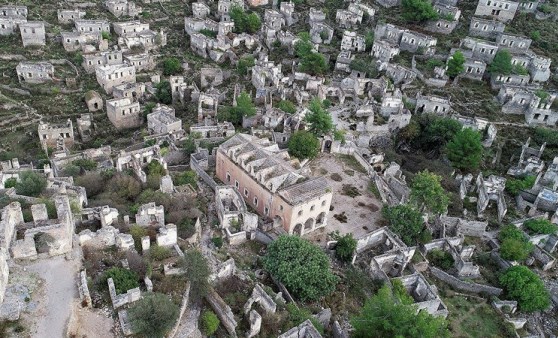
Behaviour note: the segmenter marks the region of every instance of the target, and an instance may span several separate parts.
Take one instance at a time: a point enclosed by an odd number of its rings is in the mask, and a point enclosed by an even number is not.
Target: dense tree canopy
[[[178,316],[179,308],[167,295],[160,293],[147,293],[138,301],[133,303],[128,311],[129,317],[133,330],[141,336],[150,338],[155,337],[164,337],[174,325]]]
[[[235,31],[238,33],[244,33],[244,32],[252,34],[257,32],[261,27],[261,20],[256,13],[248,13],[244,11],[241,7],[237,6],[233,6],[230,12],[230,16],[233,21],[235,25]]]
[[[417,23],[424,22],[430,20],[434,20],[438,18],[438,14],[433,7],[431,2],[427,0],[402,0],[401,4],[403,9],[402,16],[406,21],[411,22]]]
[[[446,153],[453,166],[464,171],[472,171],[478,168],[482,160],[483,148],[480,133],[469,128],[464,128],[455,134],[455,136],[450,140],[446,146]]]
[[[295,55],[300,58],[300,71],[308,73],[312,75],[318,75],[326,73],[328,71],[329,67],[325,58],[323,55],[315,51],[312,43],[310,40],[310,34],[306,32],[302,32],[298,34],[299,38],[294,45]]]
[[[236,106],[231,106],[222,111],[218,115],[218,119],[222,121],[227,121],[232,123],[236,125],[241,125],[244,117],[250,117],[256,115],[256,108],[249,94],[243,91],[236,99]]]
[[[163,62],[163,75],[167,76],[172,75],[178,74],[181,71],[182,67],[180,60],[174,57],[168,57],[170,58],[166,58]]]
[[[533,249],[533,245],[528,241],[528,239],[523,232],[513,225],[507,225],[500,230],[498,237],[500,241],[500,254],[503,258],[507,260],[518,261],[524,261],[529,255]]]
[[[506,292],[507,296],[517,301],[521,311],[529,312],[547,309],[546,308],[550,305],[550,297],[548,291],[546,290],[543,282],[538,275],[533,272],[527,267],[519,265],[508,268],[500,277],[500,281]]]
[[[558,226],[557,226],[546,219],[531,219],[529,220],[524,222],[524,227],[529,231],[535,234],[552,234],[557,232],[558,230]]]
[[[460,51],[456,51],[453,55],[448,61],[447,68],[447,72],[446,72],[449,77],[454,78],[460,74],[464,71],[464,64],[466,60],[465,59],[464,55]]]
[[[352,259],[357,246],[357,241],[353,237],[352,233],[348,233],[342,236],[337,232],[333,234],[333,238],[337,241],[335,248],[335,256],[340,260],[344,262],[350,262]]]
[[[502,75],[507,75],[511,74],[513,70],[512,59],[512,55],[508,50],[504,49],[500,49],[496,54],[492,62],[488,67],[491,74]]]
[[[169,81],[162,81],[157,84],[156,85],[156,91],[155,95],[158,101],[159,102],[165,104],[171,104],[172,102],[172,89]]]
[[[319,99],[315,98],[310,102],[309,108],[309,112],[305,115],[305,120],[308,124],[308,130],[317,136],[322,136],[332,131],[334,127],[333,122],[331,115],[324,107],[323,103]]]
[[[536,180],[536,175],[528,175],[520,178],[510,178],[506,180],[505,186],[505,190],[512,195],[515,196],[519,194],[521,190],[530,189],[534,184]]]
[[[268,245],[267,252],[263,259],[264,266],[267,271],[285,285],[291,294],[295,297],[303,301],[312,300],[316,300],[328,295],[334,291],[338,278],[331,272],[329,259],[325,253],[318,247],[306,240],[296,236],[287,236],[283,235]]]
[[[394,292],[386,284],[380,289],[377,294],[368,299],[358,315],[351,318],[351,324],[354,328],[353,337],[358,338],[387,337],[426,338],[450,337],[447,327],[447,322],[442,318],[433,316],[429,314],[424,310],[416,312],[416,307],[412,305],[413,299],[407,295],[402,287],[397,287],[394,282]]]
[[[209,283],[208,279],[210,274],[210,269],[204,256],[197,250],[191,249],[193,250],[186,251],[184,257],[179,260],[178,265],[181,269],[185,270],[185,276],[190,283],[190,297],[201,298],[206,295],[209,288]]]
[[[402,129],[398,135],[399,140],[409,143],[415,148],[430,152],[442,150],[445,146],[454,136],[458,132],[462,129],[462,125],[456,120],[436,115],[429,112],[423,112],[423,113],[412,118],[411,122],[407,127]]]
[[[389,228],[396,234],[399,236],[404,243],[411,246],[417,244],[424,230],[424,221],[420,212],[408,205],[399,205],[392,207],[384,207],[382,211],[389,224]]]
[[[47,186],[47,181],[45,177],[37,173],[30,171],[25,171],[20,173],[19,178],[20,180],[16,183],[15,188],[17,194],[27,196],[31,196],[35,197],[40,195]]]
[[[443,214],[447,211],[449,200],[448,195],[440,184],[441,178],[440,176],[430,172],[427,170],[417,173],[411,184],[411,191],[410,198],[411,202],[417,206],[420,210],[424,210],[435,215]]]
[[[299,159],[311,159],[317,156],[319,152],[320,148],[320,142],[317,137],[313,134],[309,132],[301,130],[302,131],[297,131],[290,136],[288,143],[288,150],[290,155],[295,157]]]

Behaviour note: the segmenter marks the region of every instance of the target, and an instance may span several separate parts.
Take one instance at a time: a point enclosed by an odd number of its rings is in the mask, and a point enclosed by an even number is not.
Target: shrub
[[[17,195],[32,196],[36,197],[41,194],[46,187],[47,186],[47,182],[46,178],[34,172],[30,171],[25,171],[20,173],[19,178],[20,178],[15,187]]]
[[[84,169],[85,170],[89,171],[93,170],[97,168],[97,162],[93,160],[87,159],[79,159],[72,161],[72,164],[79,167]]]
[[[165,294],[157,293],[146,293],[143,298],[133,304],[128,311],[130,321],[134,330],[143,337],[164,337],[173,326],[178,316],[179,310],[178,306],[169,299]]]
[[[479,166],[482,160],[483,148],[480,133],[469,128],[465,128],[455,134],[451,141],[450,140],[446,146],[446,151],[448,159],[449,159],[454,167],[466,171],[476,170]]]
[[[320,142],[317,137],[313,134],[307,131],[299,130],[292,134],[288,142],[288,150],[290,155],[295,157],[299,159],[304,159],[308,158],[311,159],[317,156],[319,152]]]
[[[203,297],[206,295],[209,288],[209,284],[208,279],[211,272],[207,261],[200,251],[196,250],[190,250],[185,252],[185,256],[178,261],[178,266],[182,268],[185,272],[185,276],[190,283],[190,296],[198,299]]]
[[[107,286],[107,282],[109,278],[112,278],[114,283],[117,294],[121,294],[125,293],[129,290],[138,287],[139,285],[138,281],[139,279],[138,275],[134,272],[130,270],[122,268],[117,267],[113,267],[106,271],[105,272],[101,281],[106,288]]]
[[[217,248],[221,248],[223,245],[223,238],[218,236],[212,238],[212,242]]]
[[[172,256],[172,253],[170,249],[166,247],[160,246],[155,244],[150,247],[149,254],[150,258],[155,261],[161,261],[166,259]]]
[[[177,175],[174,180],[174,184],[179,186],[182,185],[190,184],[192,187],[196,188],[197,186],[197,174],[192,170],[187,170]]]
[[[316,300],[329,294],[334,291],[338,279],[330,270],[330,264],[327,255],[319,248],[308,241],[296,236],[287,236],[283,235],[268,245],[267,252],[263,260],[264,268],[272,275],[285,285],[292,295],[304,301],[309,300]]]
[[[505,188],[507,192],[514,196],[516,196],[521,192],[519,191],[530,189],[534,184],[536,180],[536,176],[532,175],[530,175],[520,178],[511,178],[507,180],[506,181]]]
[[[532,219],[525,222],[524,221],[524,226],[533,233],[538,234],[551,234],[556,233],[557,230],[558,232],[558,228],[557,226],[546,219]]]
[[[400,205],[392,207],[385,207],[383,210],[383,215],[388,221],[390,229],[401,238],[404,243],[408,245],[415,245],[424,230],[422,214],[418,211],[408,205]]]
[[[288,303],[286,306],[287,311],[289,315],[288,317],[290,322],[289,325],[291,327],[297,326],[307,320],[310,320],[316,329],[322,334],[324,333],[324,328],[322,324],[313,316],[311,312],[304,308],[298,307],[292,303]]]
[[[163,75],[167,76],[172,75],[174,75],[180,72],[182,67],[180,60],[174,57],[166,58],[163,62]]]
[[[276,105],[277,107],[277,108],[289,114],[293,114],[296,113],[296,107],[294,103],[288,100],[282,100]]]
[[[427,259],[435,266],[440,268],[444,270],[448,270],[452,268],[454,265],[454,260],[451,254],[445,251],[443,251],[439,249],[435,249],[430,251],[427,255]]]
[[[430,20],[434,20],[438,18],[438,14],[429,1],[425,0],[402,0],[402,3],[401,3],[403,11],[402,15],[403,19],[409,22],[413,22],[417,23],[426,21]]]
[[[350,262],[356,249],[357,245],[357,241],[353,237],[352,233],[349,233],[342,236],[337,232],[333,234],[333,238],[338,241],[335,248],[335,254],[338,259],[344,262]]]
[[[184,239],[189,238],[195,233],[195,220],[188,218],[184,218],[177,226],[177,232],[179,237]]]
[[[500,277],[500,282],[505,289],[507,295],[518,302],[520,310],[528,312],[546,309],[550,304],[550,297],[545,287],[543,282],[538,275],[533,272],[527,267],[518,265],[508,268]]]
[[[521,230],[517,229],[514,225],[508,225],[501,229],[498,237],[501,243],[500,246],[500,253],[502,257],[507,260],[522,261],[526,259],[529,255],[533,249],[533,246],[528,240]]]
[[[171,87],[170,82],[166,81],[162,81],[155,85],[156,89],[155,97],[157,98],[158,102],[165,104],[171,104],[172,102],[172,91]]]
[[[17,179],[12,177],[12,178],[7,179],[4,184],[4,188],[7,189],[14,187],[16,187],[17,183]]]
[[[218,318],[215,313],[209,310],[205,310],[207,311],[204,311],[201,317],[202,327],[203,332],[208,336],[211,336],[216,331],[220,324],[220,320]]]

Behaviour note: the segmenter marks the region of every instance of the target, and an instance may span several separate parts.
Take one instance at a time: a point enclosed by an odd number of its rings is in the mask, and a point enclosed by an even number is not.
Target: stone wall
[[[487,294],[493,296],[499,296],[503,291],[502,289],[486,285],[468,282],[460,280],[435,267],[430,266],[430,270],[435,277],[444,282],[448,284],[453,288],[460,291],[468,292],[476,294]]]
[[[186,289],[183,296],[179,313],[177,320],[175,325],[168,335],[167,337],[174,337],[177,333],[180,323],[185,312],[187,307],[188,307],[189,302],[190,282],[187,282]]]
[[[78,278],[78,289],[81,301],[82,307],[91,307],[92,305],[92,301],[89,290],[87,282],[87,279],[86,270],[84,270],[79,273]]]
[[[220,320],[222,324],[231,336],[236,337],[236,331],[237,323],[235,319],[234,320],[234,315],[231,309],[217,293],[214,289],[210,289],[206,295],[206,299]]]
[[[108,284],[110,297],[113,305],[113,308],[116,309],[127,304],[137,301],[141,298],[141,292],[139,287],[135,288],[129,290],[124,294],[117,295],[113,279],[109,278],[107,282]]]
[[[190,157],[190,166],[192,170],[194,170],[199,177],[214,190],[215,190],[217,184],[213,178],[209,176],[201,166],[199,163],[198,158],[197,160],[195,154]]]

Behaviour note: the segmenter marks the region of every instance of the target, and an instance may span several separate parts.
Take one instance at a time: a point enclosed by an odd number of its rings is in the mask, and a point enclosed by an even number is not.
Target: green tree
[[[353,337],[358,338],[386,337],[429,338],[448,337],[450,336],[447,326],[447,322],[442,318],[433,316],[422,310],[417,313],[416,307],[411,304],[412,300],[401,287],[394,286],[394,292],[386,284],[380,288],[377,294],[368,299],[358,315],[351,318],[351,324],[354,328]]]
[[[384,207],[382,211],[383,215],[388,222],[390,229],[401,238],[402,241],[409,246],[416,245],[421,235],[424,231],[424,221],[421,213],[409,205],[398,205],[393,207]]]
[[[184,142],[182,146],[182,148],[187,158],[189,159],[190,155],[196,152],[196,145],[193,137],[189,136]]]
[[[421,210],[425,210],[430,213],[437,215],[445,213],[447,210],[449,202],[449,197],[441,185],[441,178],[440,176],[430,172],[427,170],[417,173],[413,179],[411,186],[410,201],[414,204]]]
[[[244,117],[250,117],[256,115],[256,108],[249,94],[243,91],[236,99],[237,105],[228,107],[222,114],[218,115],[218,120],[225,120],[232,123],[236,125],[241,125]]]
[[[288,144],[288,150],[290,155],[300,159],[312,158],[316,157],[319,152],[320,148],[320,142],[317,137],[313,134],[306,131],[300,130],[293,133],[289,139]]]
[[[521,178],[511,178],[507,179],[505,184],[505,188],[507,192],[514,196],[518,195],[522,190],[526,190],[532,188],[536,180],[536,175],[528,175]]]
[[[254,66],[255,64],[255,60],[253,56],[247,56],[240,59],[239,60],[237,64],[237,72],[241,75],[247,75],[248,71],[248,69]]]
[[[453,55],[448,61],[447,68],[447,75],[452,78],[454,78],[460,74],[464,71],[464,64],[466,60],[465,59],[464,55],[460,51],[456,51]]]
[[[128,311],[130,321],[133,329],[141,336],[150,338],[163,337],[172,329],[178,317],[179,309],[177,305],[166,295],[161,293],[147,293],[138,301],[133,303]]]
[[[170,58],[166,58],[163,62],[163,75],[168,76],[177,74],[181,71],[182,67],[180,60],[174,57],[168,57]]]
[[[200,251],[193,249],[185,252],[185,256],[178,261],[178,266],[185,271],[185,276],[190,283],[190,296],[199,299],[203,298],[207,293],[209,289],[209,283],[208,279],[211,272],[207,261]]]
[[[157,84],[156,85],[156,91],[155,95],[158,101],[159,102],[165,104],[171,104],[172,102],[172,91],[171,87],[170,82],[166,81],[162,81]]]
[[[162,164],[160,164],[160,162],[156,160],[152,160],[147,166],[147,174],[150,175],[157,175],[162,176],[166,175],[166,170]]]
[[[263,266],[267,271],[285,285],[292,295],[303,301],[312,300],[316,300],[328,295],[333,292],[337,283],[338,279],[330,270],[330,263],[326,254],[318,247],[306,240],[295,236],[280,235],[279,238],[272,242],[268,245],[267,252],[263,259]]]
[[[191,170],[187,170],[177,175],[174,179],[174,184],[179,186],[188,184],[192,185],[192,187],[196,188],[197,186],[197,175],[195,171]]]
[[[528,241],[528,239],[523,232],[513,225],[507,225],[500,230],[498,237],[500,241],[500,254],[504,259],[514,261],[524,261],[529,255],[533,249],[533,245]]]
[[[430,20],[434,20],[439,17],[437,12],[433,7],[431,2],[427,0],[402,0],[402,15],[403,19],[409,22],[419,23],[424,22]]]
[[[488,67],[489,73],[496,75],[508,75],[512,73],[513,69],[512,60],[512,56],[509,51],[505,49],[500,49],[496,54],[492,62]]]
[[[19,174],[19,180],[15,187],[17,195],[31,196],[35,197],[40,195],[43,192],[47,185],[47,181],[45,177],[39,174],[32,171],[24,171]]]
[[[420,130],[417,136],[412,140],[415,147],[428,151],[432,151],[439,150],[445,146],[454,136],[458,132],[463,128],[463,127],[459,121],[449,118],[443,117],[433,114],[430,112],[423,112],[415,121],[417,122]]]
[[[529,231],[535,234],[553,234],[557,232],[558,231],[558,227],[554,224],[549,221],[549,220],[540,218],[542,219],[531,219],[527,221],[523,224]]]
[[[220,321],[215,313],[209,310],[205,310],[202,315],[201,317],[202,327],[203,332],[208,336],[212,336],[220,325]]]
[[[18,186],[17,185],[17,179],[13,177],[7,179],[4,184],[4,188],[7,189]]]
[[[296,107],[294,103],[288,100],[281,100],[276,106],[276,107],[284,112],[289,114],[293,114],[296,113]]]
[[[348,233],[342,236],[338,232],[333,234],[333,238],[337,241],[335,248],[335,256],[340,260],[344,262],[350,262],[356,249],[357,245],[357,241],[353,237],[352,233]]]
[[[261,27],[261,20],[257,14],[255,13],[251,13],[246,16],[246,28],[247,32],[251,34],[255,33],[259,31]]]
[[[114,283],[117,294],[121,294],[125,293],[129,290],[135,288],[139,286],[139,279],[138,275],[134,272],[130,270],[122,268],[114,267],[108,270],[103,274],[103,278],[101,280],[103,287],[108,287],[107,282],[109,278],[112,278]]]
[[[448,270],[452,268],[454,265],[454,260],[453,256],[449,253],[445,251],[443,251],[439,249],[435,249],[430,251],[427,255],[427,259],[435,266],[440,268],[444,270]]]
[[[307,32],[300,32],[298,35],[299,39],[295,42],[294,47],[295,55],[300,58],[303,58],[309,55],[313,52],[314,48],[313,43],[312,45],[310,34]]]
[[[325,58],[321,53],[313,52],[307,56],[303,57],[300,63],[300,70],[311,75],[321,75],[325,74],[328,70],[329,66]]]
[[[525,266],[518,265],[509,268],[500,276],[499,280],[506,292],[507,296],[517,301],[521,311],[530,312],[547,309],[550,304],[550,297],[548,292],[545,288],[544,284],[540,277]]]
[[[244,33],[244,32],[252,34],[258,31],[261,27],[261,20],[256,13],[252,13],[248,14],[239,6],[234,5],[230,11],[230,16],[234,23],[235,27],[235,31],[238,33]]]
[[[309,108],[308,106],[309,112],[305,115],[305,120],[309,125],[308,130],[317,136],[322,136],[332,131],[334,127],[333,122],[331,115],[324,107],[322,103],[319,99],[315,98],[310,102]]]
[[[456,133],[454,137],[446,144],[446,153],[453,166],[464,171],[472,171],[478,168],[482,160],[483,150],[480,133],[469,128],[464,128]]]

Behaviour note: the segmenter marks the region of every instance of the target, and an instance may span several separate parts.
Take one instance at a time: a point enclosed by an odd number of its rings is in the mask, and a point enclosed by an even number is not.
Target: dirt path
[[[116,337],[113,330],[114,322],[110,315],[99,310],[82,308],[78,299],[73,302],[73,309],[70,321],[68,325],[68,335],[83,338],[105,338]]]
[[[78,263],[73,261],[68,261],[62,256],[55,257],[37,261],[26,267],[29,271],[37,274],[40,278],[44,280],[44,285],[42,298],[38,302],[39,304],[37,310],[33,315],[37,320],[31,331],[31,336],[35,338],[42,338],[65,337],[66,333],[66,329],[72,310],[73,301],[77,298],[77,293],[75,279],[78,269]]]

